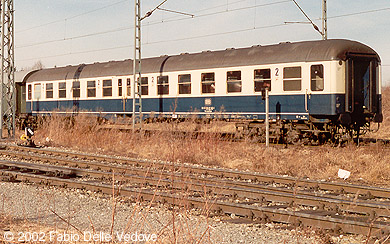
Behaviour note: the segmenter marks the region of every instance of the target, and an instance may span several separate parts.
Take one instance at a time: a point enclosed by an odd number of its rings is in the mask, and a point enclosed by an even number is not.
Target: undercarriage
[[[359,137],[369,132],[376,131],[370,127],[370,121],[363,124],[356,124],[356,123],[346,126],[336,122],[330,121],[326,123],[314,123],[311,121],[295,121],[271,120],[269,129],[270,135],[270,142],[275,144],[318,145],[329,143],[336,145],[340,145],[352,141],[359,142]],[[254,142],[258,142],[262,143],[266,141],[266,126],[264,121],[243,121],[236,123],[236,138],[245,139]]]

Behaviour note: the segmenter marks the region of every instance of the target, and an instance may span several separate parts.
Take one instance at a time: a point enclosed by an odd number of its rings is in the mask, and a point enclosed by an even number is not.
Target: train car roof
[[[216,51],[206,51],[198,53],[186,53],[177,55],[146,58],[142,60],[142,73],[158,73],[176,71],[183,71],[205,69],[257,65],[300,62],[326,61],[335,60],[345,60],[350,55],[368,55],[375,58],[380,62],[379,55],[371,48],[359,42],[341,39],[334,39],[330,40],[308,41],[291,43],[287,42],[274,45],[260,46],[260,45],[247,48],[231,49]],[[133,67],[133,60],[125,60],[123,61],[113,61],[101,63],[85,64],[79,65],[45,69],[35,71],[26,77],[26,82],[65,80],[72,80],[88,78],[131,75]]]
[[[37,71],[38,70],[32,70],[34,71],[28,70],[23,70],[19,71],[16,71],[15,74],[14,79],[15,77],[15,83],[23,83],[27,80],[30,75]]]

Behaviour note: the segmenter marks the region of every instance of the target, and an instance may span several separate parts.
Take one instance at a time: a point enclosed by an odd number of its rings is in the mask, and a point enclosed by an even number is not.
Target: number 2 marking
[[[275,71],[275,76],[279,76],[279,68],[276,68]]]

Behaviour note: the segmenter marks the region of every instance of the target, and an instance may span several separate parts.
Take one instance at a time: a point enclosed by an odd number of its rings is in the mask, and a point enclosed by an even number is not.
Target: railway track
[[[103,192],[109,194],[113,192],[112,179],[116,180],[115,190],[122,195],[138,199],[174,204],[190,208],[196,207],[219,213],[232,214],[257,221],[270,221],[287,223],[306,226],[315,226],[341,232],[378,236],[390,235],[390,189],[339,183],[321,182],[311,180],[211,168],[199,166],[140,160],[64,152],[46,149],[41,149],[7,146],[5,150],[1,151],[2,155],[14,159],[0,162],[3,177],[14,180],[35,182],[61,186],[73,187]],[[32,163],[20,162],[21,159],[40,163]]]

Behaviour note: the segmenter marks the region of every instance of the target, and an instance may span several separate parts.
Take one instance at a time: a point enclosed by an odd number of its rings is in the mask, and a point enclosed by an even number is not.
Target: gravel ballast
[[[0,182],[0,188],[2,225],[3,233],[11,232],[16,235],[20,231],[29,231],[21,228],[22,223],[33,223],[46,227],[45,231],[53,232],[51,237],[47,232],[45,241],[60,237],[61,233],[74,233],[79,236],[82,241],[84,237],[90,241],[93,234],[98,234],[97,238],[98,242],[107,235],[113,234],[115,242],[120,243],[119,238],[128,233],[129,241],[122,239],[122,243],[146,243],[145,239],[137,242],[135,238],[157,237],[148,243],[171,243],[175,240],[179,243],[323,243],[330,239],[335,243],[362,243],[365,239],[361,236],[336,236],[321,235],[309,230],[280,228],[280,225],[270,224],[240,224],[229,222],[238,218],[234,216],[228,218],[217,216],[211,218],[200,214],[200,210],[185,210],[156,204],[151,206],[147,203],[135,203],[119,197],[115,202],[108,196],[88,191],[47,187],[22,183],[16,183]]]

